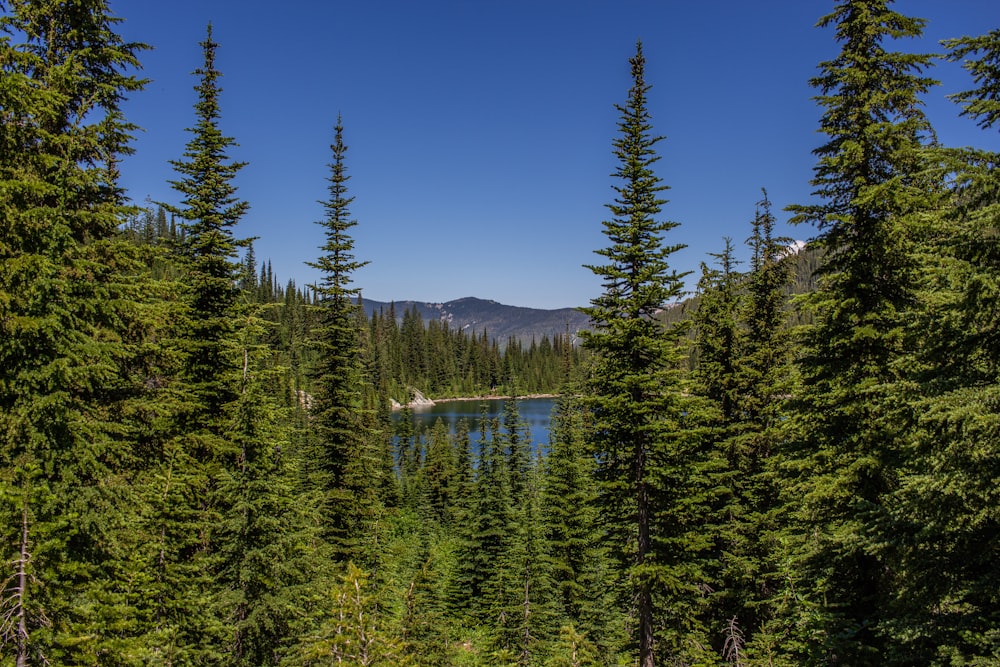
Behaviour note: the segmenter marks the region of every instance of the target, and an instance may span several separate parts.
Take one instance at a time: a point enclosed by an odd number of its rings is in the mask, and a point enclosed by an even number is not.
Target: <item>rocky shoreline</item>
[[[425,407],[431,407],[440,403],[466,401],[504,400],[511,397],[508,395],[503,395],[495,394],[466,397],[456,397],[433,399],[428,398],[418,391],[414,389],[413,394],[413,398],[408,404],[402,404],[390,398],[391,410],[399,410],[405,407],[411,409]],[[553,398],[557,398],[560,394],[548,393],[535,394],[519,395],[515,397],[518,399]]]

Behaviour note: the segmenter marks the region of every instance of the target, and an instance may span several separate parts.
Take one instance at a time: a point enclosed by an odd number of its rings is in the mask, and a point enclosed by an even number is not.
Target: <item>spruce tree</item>
[[[944,45],[948,48],[948,60],[963,61],[963,66],[971,75],[977,87],[954,94],[950,97],[962,107],[961,115],[968,116],[976,119],[978,125],[984,129],[989,129],[1000,124],[1000,29],[995,29],[984,35],[947,40]]]
[[[363,538],[366,528],[376,515],[378,502],[375,492],[380,486],[376,477],[383,469],[372,441],[372,416],[363,411],[362,366],[355,299],[360,291],[352,285],[354,272],[367,264],[354,258],[354,242],[349,231],[358,223],[350,218],[349,207],[354,198],[347,195],[346,146],[343,140],[343,125],[337,117],[328,182],[329,198],[322,203],[326,213],[325,219],[317,224],[324,226],[326,239],[319,260],[308,264],[321,272],[321,279],[311,287],[317,296],[318,322],[315,345],[319,356],[314,378],[315,398],[310,425],[317,484],[324,494],[323,522],[325,535],[343,559],[359,559],[364,555]]]
[[[193,388],[199,406],[197,419],[219,415],[223,405],[234,400],[236,393],[231,377],[233,365],[227,345],[231,337],[243,271],[237,256],[239,248],[248,243],[235,238],[233,230],[250,205],[237,197],[234,180],[246,163],[230,161],[227,151],[237,145],[233,139],[224,135],[219,126],[221,116],[218,79],[222,74],[214,67],[218,44],[213,39],[209,23],[205,40],[201,42],[204,64],[194,72],[199,78],[198,99],[195,105],[196,125],[188,130],[192,136],[186,147],[183,159],[170,162],[181,179],[170,183],[182,197],[180,205],[164,207],[183,221],[184,237],[181,250],[187,265],[185,280],[188,287],[189,313],[182,335],[186,354],[186,380]]]
[[[137,619],[122,581],[136,534],[131,522],[134,499],[127,483],[137,461],[126,428],[116,420],[140,386],[128,368],[135,356],[127,332],[133,312],[126,276],[138,267],[115,231],[130,212],[117,181],[119,160],[128,153],[133,128],[120,111],[124,98],[144,85],[134,74],[143,45],[122,41],[105,1],[92,0],[69,3],[0,3],[0,293],[0,562],[0,643],[6,664],[93,664],[96,660],[121,661],[135,648],[129,628]]]
[[[549,645],[557,634],[556,607],[549,562],[545,557],[546,550],[545,529],[540,505],[541,475],[537,461],[524,474],[514,518],[515,535],[507,559],[518,584],[517,607],[511,626],[517,633],[513,645],[518,664],[526,667],[540,662],[540,657],[547,654]]]
[[[172,391],[172,423],[162,435],[155,468],[147,481],[149,504],[148,523],[156,580],[150,595],[157,623],[148,636],[148,646],[158,658],[178,664],[212,664],[224,660],[234,628],[234,608],[240,604],[232,594],[237,582],[227,579],[220,528],[230,522],[235,498],[220,490],[236,469],[241,449],[230,433],[234,412],[239,413],[240,386],[245,356],[236,334],[241,308],[239,283],[244,270],[236,254],[243,242],[235,238],[233,229],[249,206],[236,195],[235,177],[245,163],[231,162],[227,152],[236,142],[220,132],[219,73],[215,66],[216,44],[209,24],[202,47],[203,63],[194,73],[198,78],[194,125],[182,159],[170,162],[180,178],[170,183],[182,198],[180,203],[163,207],[181,221],[182,235],[178,250],[183,309],[170,342],[177,350],[179,370]]]
[[[574,389],[567,386],[557,402],[551,418],[548,453],[544,460],[540,503],[545,533],[545,561],[552,580],[554,610],[560,625],[586,637],[610,662],[623,643],[623,630],[613,609],[612,596],[606,586],[607,571],[611,564],[601,542],[593,459],[588,454],[585,440],[584,412]]]
[[[533,467],[532,446],[530,439],[530,427],[520,416],[517,398],[511,393],[504,402],[503,414],[501,418],[504,430],[504,439],[507,451],[507,466],[510,476],[512,501],[516,507],[520,507],[530,471]]]
[[[723,440],[729,435],[725,430],[735,428],[741,417],[741,394],[739,366],[741,362],[744,335],[739,318],[740,299],[733,245],[731,238],[725,238],[724,252],[710,255],[717,259],[717,268],[702,264],[702,274],[698,286],[699,298],[698,308],[692,319],[695,326],[695,341],[697,353],[697,364],[694,375],[701,392],[712,399],[719,408],[720,424],[724,430],[719,436]]]
[[[781,587],[779,530],[784,526],[784,513],[780,502],[777,470],[779,446],[784,440],[788,397],[793,392],[792,348],[788,324],[788,300],[793,258],[789,256],[789,240],[774,234],[775,220],[766,191],[757,206],[752,233],[747,243],[751,251],[751,269],[746,282],[746,293],[740,313],[744,334],[742,353],[740,392],[742,428],[734,444],[738,464],[733,486],[741,508],[735,527],[739,546],[731,550],[727,565],[732,577],[731,599],[736,605],[724,614],[727,619],[740,618],[748,653],[769,651],[774,638],[769,624],[777,614],[773,607]]]
[[[991,664],[1000,660],[995,638],[1000,622],[1000,578],[993,563],[999,546],[1000,498],[995,484],[1000,463],[1000,403],[1000,335],[997,325],[1000,308],[999,255],[995,241],[1000,217],[1000,154],[972,148],[940,148],[928,152],[934,168],[950,186],[939,191],[938,210],[923,225],[925,283],[921,285],[928,312],[913,325],[920,392],[913,409],[918,418],[912,460],[895,496],[894,519],[904,535],[899,582],[895,592],[893,633],[902,653],[914,665]],[[962,60],[977,87],[952,96],[966,114],[986,130],[998,130],[1000,89],[1000,31],[948,41],[951,59]]]
[[[813,180],[817,203],[791,207],[796,223],[814,223],[821,232],[812,244],[824,252],[818,289],[808,301],[816,323],[807,333],[801,366],[803,390],[795,408],[797,433],[790,450],[788,498],[802,523],[797,532],[803,536],[796,565],[801,577],[797,587],[817,606],[815,631],[825,640],[811,643],[812,659],[856,665],[884,665],[888,655],[882,622],[893,587],[891,558],[893,537],[884,501],[898,482],[906,424],[904,393],[904,323],[915,303],[913,246],[907,217],[924,206],[923,185],[918,177],[921,147],[930,139],[930,128],[921,110],[920,97],[934,82],[922,74],[931,56],[886,50],[884,41],[920,36],[924,21],[892,12],[889,0],[842,0],[818,25],[833,28],[841,48],[835,59],[822,63],[820,74],[812,80],[823,112],[820,129],[829,140],[813,152],[819,157]]]
[[[620,585],[624,600],[634,604],[635,624],[634,639],[641,667],[654,665],[659,594],[664,591],[669,599],[660,601],[676,628],[686,623],[684,606],[698,595],[699,573],[685,570],[692,549],[698,549],[685,528],[692,517],[683,517],[684,505],[695,506],[682,492],[694,464],[685,450],[689,443],[681,434],[689,408],[680,377],[682,327],[664,327],[657,316],[664,307],[678,299],[683,291],[683,275],[670,268],[668,258],[683,246],[664,244],[663,235],[678,224],[655,219],[665,202],[659,194],[667,188],[653,172],[659,138],[652,133],[644,71],[645,61],[640,43],[630,63],[633,82],[625,105],[618,105],[620,135],[613,143],[618,160],[616,198],[608,207],[613,217],[602,224],[610,246],[597,251],[607,263],[587,267],[602,279],[604,292],[582,311],[590,316],[594,329],[583,333],[584,344],[595,356],[585,393],[592,423],[590,435],[601,483],[601,510],[611,548],[622,565]],[[670,653],[678,646],[660,636],[662,651]]]
[[[772,617],[770,606],[779,592],[777,527],[779,509],[774,467],[776,446],[780,441],[783,410],[790,387],[789,353],[785,321],[786,290],[790,279],[786,240],[773,236],[774,219],[766,193],[757,208],[750,239],[751,271],[744,275],[734,271],[733,247],[728,240],[715,268],[703,267],[699,304],[693,319],[696,329],[697,365],[693,372],[694,390],[710,399],[717,409],[710,423],[719,464],[715,482],[721,494],[714,523],[705,530],[715,530],[715,551],[709,566],[715,574],[707,621],[716,650],[725,657],[737,650],[751,660],[772,648],[774,638],[768,625]]]
[[[293,643],[297,619],[307,606],[307,589],[325,568],[315,561],[325,555],[321,549],[303,547],[318,540],[308,508],[312,498],[300,488],[299,475],[303,466],[302,453],[291,445],[289,410],[278,404],[277,397],[267,392],[268,377],[278,371],[261,371],[262,363],[272,351],[262,342],[265,324],[252,310],[235,332],[245,360],[238,386],[239,395],[231,410],[229,438],[238,449],[234,466],[224,471],[220,481],[220,492],[230,500],[217,535],[220,563],[216,571],[218,580],[226,585],[232,630],[225,649],[228,665],[277,665],[278,659]]]
[[[705,414],[709,438],[713,444],[713,454],[721,463],[712,481],[722,492],[712,518],[702,529],[713,541],[713,548],[706,560],[706,571],[710,574],[713,594],[705,611],[707,626],[712,629],[711,638],[718,652],[722,647],[722,628],[724,624],[744,630],[746,618],[734,608],[733,598],[738,596],[736,584],[729,575],[731,557],[739,551],[746,536],[741,525],[745,508],[738,486],[745,481],[741,448],[738,443],[745,428],[742,401],[743,397],[745,329],[740,318],[743,297],[731,239],[726,237],[723,252],[710,254],[716,259],[714,267],[702,263],[698,289],[697,309],[691,318],[694,329],[694,353],[696,364],[692,371],[692,392],[709,400],[712,409]]]

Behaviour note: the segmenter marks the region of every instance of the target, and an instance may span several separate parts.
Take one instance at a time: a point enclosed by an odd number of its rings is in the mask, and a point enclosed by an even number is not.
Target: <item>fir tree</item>
[[[245,362],[239,383],[239,396],[231,411],[230,439],[238,449],[235,466],[221,478],[221,492],[232,502],[217,535],[221,562],[217,577],[227,585],[233,630],[226,651],[228,665],[277,665],[278,659],[293,643],[295,619],[306,606],[304,587],[314,585],[325,568],[315,564],[325,553],[314,545],[307,553],[302,545],[317,543],[317,536],[305,510],[312,498],[302,492],[297,478],[303,464],[301,454],[291,444],[288,414],[266,390],[266,374],[258,368],[271,351],[262,343],[264,323],[252,310],[236,331]]]
[[[233,229],[249,206],[237,197],[234,179],[245,163],[230,162],[227,152],[236,143],[220,131],[219,72],[214,65],[218,46],[208,25],[202,47],[203,65],[194,72],[198,79],[194,125],[182,159],[170,162],[180,178],[170,183],[182,197],[181,204],[163,207],[184,222],[178,258],[185,271],[182,276],[184,310],[171,341],[179,349],[179,382],[174,386],[172,432],[164,433],[157,466],[149,478],[149,523],[156,574],[155,589],[150,592],[157,624],[147,637],[151,652],[176,664],[210,664],[223,661],[229,636],[233,633],[234,608],[240,604],[230,593],[236,581],[226,579],[222,541],[216,528],[228,524],[235,499],[219,488],[236,469],[240,450],[230,431],[232,414],[238,407],[240,379],[245,369],[244,349],[235,338],[241,307],[239,282],[243,272],[237,253],[243,242],[234,237]]]
[[[402,643],[389,630],[379,612],[377,596],[371,591],[370,576],[349,562],[346,570],[329,594],[327,619],[314,635],[302,639],[298,654],[289,663],[306,666],[333,664],[339,664],[363,667],[407,665],[411,663],[404,651]]]
[[[124,42],[104,0],[67,3],[7,3],[0,7],[0,279],[0,562],[0,636],[5,664],[87,664],[102,656],[109,662],[122,661],[134,647],[128,627],[136,620],[120,581],[136,533],[130,521],[134,499],[126,482],[136,464],[126,428],[116,417],[139,388],[129,370],[134,353],[127,338],[130,290],[124,277],[138,269],[130,252],[116,237],[116,229],[130,212],[117,181],[119,159],[130,152],[131,126],[120,110],[126,96],[144,85],[132,74],[144,45]]]
[[[188,130],[192,135],[186,147],[184,159],[171,162],[180,179],[170,183],[182,197],[181,205],[164,207],[184,221],[185,238],[182,243],[182,254],[188,264],[185,279],[188,286],[190,312],[182,335],[187,354],[186,369],[187,382],[194,388],[201,415],[212,416],[221,414],[221,406],[234,400],[236,394],[231,376],[234,361],[228,356],[227,343],[231,338],[243,268],[237,260],[238,248],[248,243],[234,238],[233,229],[249,207],[248,203],[237,198],[234,179],[246,163],[229,161],[228,150],[236,145],[233,139],[224,135],[218,125],[221,117],[218,80],[221,74],[215,67],[215,56],[219,45],[213,40],[211,23],[204,40],[201,44],[205,64],[194,72],[200,79],[197,88],[198,99],[195,105],[196,125]]]
[[[489,640],[494,647],[512,651],[516,640],[516,631],[512,629],[517,607],[515,576],[506,557],[510,551],[514,529],[514,508],[510,490],[510,481],[504,440],[500,437],[498,420],[487,418],[484,404],[481,421],[476,474],[468,516],[457,532],[459,541],[455,579],[449,597],[450,605],[460,619],[485,626],[490,632]]]
[[[693,321],[696,329],[697,367],[694,375],[702,392],[713,400],[719,408],[721,424],[724,429],[734,427],[741,418],[741,395],[739,366],[742,357],[743,333],[739,319],[738,275],[735,270],[736,262],[731,238],[726,238],[724,252],[713,255],[717,261],[717,269],[702,263],[702,274],[698,287],[700,299]]]
[[[322,203],[327,215],[320,224],[325,228],[326,240],[321,249],[325,253],[309,265],[321,271],[321,280],[311,287],[318,297],[319,322],[315,335],[319,358],[314,377],[315,399],[311,425],[318,486],[325,494],[323,519],[326,536],[343,558],[361,558],[364,552],[360,538],[377,511],[377,475],[383,468],[375,458],[372,443],[372,419],[363,411],[362,372],[355,298],[359,291],[353,284],[353,274],[367,263],[356,260],[353,253],[354,241],[348,232],[358,223],[350,218],[349,206],[354,198],[347,196],[346,147],[343,141],[343,125],[338,117],[332,149],[333,161],[330,165],[329,198]]]
[[[899,581],[893,601],[893,636],[908,661],[929,665],[988,664],[1000,659],[996,641],[1000,582],[992,562],[1000,546],[997,485],[1000,386],[1000,333],[996,327],[1000,310],[999,257],[995,240],[1000,218],[1000,155],[983,150],[939,148],[928,152],[935,170],[950,187],[939,190],[938,210],[922,224],[926,281],[921,285],[928,312],[913,325],[920,393],[912,408],[919,417],[913,436],[912,459],[894,497],[894,524],[902,535]],[[951,59],[963,60],[978,87],[953,96],[965,115],[975,119],[984,130],[997,129],[1000,82],[1000,30],[948,42]]]
[[[731,598],[735,606],[726,611],[725,619],[738,618],[748,653],[767,651],[772,638],[769,624],[776,614],[772,606],[781,588],[779,531],[784,525],[784,513],[780,502],[776,468],[780,443],[784,440],[788,396],[793,392],[792,349],[788,328],[787,293],[790,285],[792,264],[788,249],[791,240],[774,235],[775,219],[765,190],[753,220],[753,231],[747,242],[751,251],[751,269],[746,284],[746,295],[740,314],[744,335],[742,350],[740,393],[742,428],[734,444],[738,462],[733,487],[741,509],[735,530],[738,537],[726,564],[732,581]]]
[[[697,545],[682,533],[691,517],[682,517],[686,480],[694,464],[684,451],[689,443],[681,435],[689,406],[681,385],[679,344],[684,331],[679,327],[664,327],[656,317],[663,307],[681,297],[684,276],[669,268],[668,257],[682,247],[665,245],[662,236],[677,225],[655,219],[665,201],[658,196],[666,188],[651,168],[658,158],[654,147],[661,138],[652,135],[644,74],[645,61],[640,44],[630,62],[633,84],[626,103],[618,107],[620,136],[613,142],[618,163],[615,203],[608,205],[613,217],[602,224],[610,246],[597,252],[607,263],[588,267],[603,280],[604,293],[583,310],[590,316],[595,330],[584,333],[584,344],[595,356],[586,392],[592,427],[590,432],[601,483],[601,508],[613,552],[621,561],[626,585],[623,597],[635,602],[635,641],[641,667],[653,666],[658,611],[655,600],[660,590],[669,591],[670,617],[679,624],[684,624],[683,602],[675,609],[672,603],[696,597],[699,575],[683,566]],[[660,641],[664,651],[671,652],[677,644]]]
[[[945,46],[949,48],[948,59],[955,61],[961,61],[972,76],[974,83],[978,84],[976,88],[951,95],[952,99],[962,107],[961,114],[975,119],[980,127],[987,130],[1000,123],[1000,29],[995,29],[987,34],[975,37],[965,37],[946,41]]]
[[[798,478],[786,488],[803,524],[798,531],[805,536],[796,566],[802,575],[799,590],[809,590],[824,641],[812,644],[815,660],[834,660],[853,665],[885,665],[887,648],[880,623],[893,587],[890,543],[894,540],[883,501],[897,483],[902,460],[901,444],[906,426],[903,394],[904,323],[914,301],[912,236],[906,217],[924,206],[923,184],[919,179],[920,149],[931,133],[920,107],[920,97],[934,82],[921,73],[931,63],[928,55],[887,51],[885,40],[920,36],[924,21],[892,12],[889,0],[842,0],[818,25],[834,28],[841,48],[837,58],[821,64],[821,73],[812,80],[824,110],[820,128],[829,140],[814,152],[819,158],[813,174],[817,204],[790,207],[797,223],[815,223],[821,234],[812,244],[824,251],[825,261],[819,272],[819,287],[809,302],[817,324],[808,331],[801,367],[804,389],[796,409],[798,430],[788,469]]]
[[[770,604],[778,592],[777,489],[774,479],[773,458],[780,435],[785,396],[790,392],[788,350],[784,308],[789,277],[785,241],[773,235],[774,220],[766,194],[758,206],[749,243],[751,251],[751,271],[744,276],[734,271],[733,249],[727,238],[725,251],[717,255],[717,268],[703,267],[698,309],[693,318],[696,328],[697,366],[693,373],[696,391],[711,399],[717,410],[711,423],[720,465],[715,480],[721,495],[714,523],[717,540],[711,567],[716,579],[708,617],[716,650],[723,655],[738,647],[744,656],[752,657],[773,641],[765,627],[771,619]]]
[[[567,379],[550,419],[548,452],[543,463],[540,503],[545,533],[545,559],[552,582],[553,611],[562,627],[560,634],[578,636],[576,642],[584,642],[610,664],[627,642],[623,619],[614,612],[614,591],[607,586],[613,564],[602,541],[597,490],[594,481],[595,465],[586,443],[586,412],[579,399],[577,385]],[[568,373],[570,364],[568,359],[564,362]]]
[[[512,499],[516,507],[520,505],[523,492],[528,481],[529,474],[533,467],[532,454],[532,444],[530,440],[530,426],[521,419],[516,396],[511,394],[504,402],[502,421],[507,452],[507,465],[510,477]]]
[[[518,664],[526,667],[541,662],[540,658],[548,653],[548,646],[556,635],[556,627],[552,580],[546,553],[545,528],[540,506],[540,472],[536,462],[525,473],[514,519],[516,532],[507,559],[511,570],[516,574],[519,607],[512,620],[511,627],[516,630],[515,648]]]

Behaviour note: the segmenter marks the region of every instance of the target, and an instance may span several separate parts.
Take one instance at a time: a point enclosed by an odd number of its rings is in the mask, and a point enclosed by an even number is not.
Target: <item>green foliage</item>
[[[705,613],[715,653],[738,665],[763,653],[768,656],[770,624],[776,615],[775,599],[782,594],[778,531],[782,526],[774,460],[783,437],[783,418],[787,396],[791,390],[790,348],[785,307],[792,268],[786,241],[773,235],[774,220],[766,194],[758,206],[748,244],[751,250],[751,271],[745,275],[734,272],[733,248],[727,238],[725,250],[717,256],[718,268],[703,267],[700,304],[692,317],[696,332],[697,364],[692,373],[696,392],[711,400],[716,410],[709,423],[719,466],[715,477],[717,498],[714,553],[705,561],[714,575],[713,592]]]
[[[244,164],[228,162],[226,152],[235,142],[220,132],[219,73],[214,64],[217,47],[209,24],[203,43],[203,66],[194,72],[198,76],[196,120],[182,160],[171,161],[180,178],[171,184],[182,197],[180,206],[164,205],[164,209],[182,220],[183,234],[173,233],[170,260],[179,268],[178,281],[181,291],[175,322],[162,342],[174,355],[163,368],[170,380],[148,399],[162,414],[150,426],[152,464],[139,480],[143,495],[147,557],[154,576],[147,589],[151,617],[158,620],[144,637],[149,659],[177,664],[221,664],[233,647],[230,636],[242,643],[244,619],[258,609],[259,597],[247,601],[247,581],[228,553],[236,513],[246,513],[262,489],[244,478],[245,487],[234,493],[232,480],[245,474],[246,443],[231,431],[235,421],[243,434],[253,433],[265,420],[266,406],[246,399],[251,375],[251,339],[258,334],[253,316],[241,305],[238,282],[242,269],[235,256],[242,243],[234,238],[233,229],[248,206],[237,198],[233,179]]]
[[[889,627],[894,640],[912,660],[931,665],[989,664],[996,661],[997,590],[996,568],[982,560],[998,550],[995,486],[1000,458],[997,448],[997,351],[996,318],[998,302],[996,235],[1000,203],[995,154],[969,149],[937,149],[927,152],[935,173],[950,185],[938,193],[937,208],[921,218],[920,237],[925,280],[920,289],[925,310],[911,328],[920,393],[911,402],[918,419],[911,435],[907,469],[892,497],[899,577]],[[976,118],[985,130],[994,126],[998,71],[996,62],[998,32],[950,42],[954,59],[983,52],[982,58],[965,62],[980,87],[954,97],[966,114]]]
[[[692,486],[702,462],[701,445],[691,432],[693,402],[685,392],[680,370],[682,325],[664,326],[655,316],[667,304],[678,300],[683,290],[683,276],[670,268],[667,259],[681,247],[664,245],[662,235],[677,225],[655,219],[665,201],[658,196],[665,189],[651,168],[658,158],[654,148],[660,138],[653,135],[646,103],[645,61],[640,45],[630,62],[633,84],[626,103],[618,107],[620,136],[613,142],[618,163],[615,203],[607,205],[613,217],[602,224],[610,246],[597,251],[607,263],[588,267],[602,280],[604,291],[585,311],[590,317],[595,330],[584,333],[584,345],[595,355],[585,391],[590,427],[587,435],[597,461],[602,519],[611,551],[620,564],[614,584],[636,616],[634,638],[642,667],[654,664],[654,643],[661,651],[679,658],[690,613],[697,602],[703,575],[692,556],[706,545],[692,528],[701,519],[703,491]],[[664,622],[670,626],[656,638],[654,629]]]
[[[560,641],[581,642],[578,632],[588,638],[586,643],[607,662],[626,644],[624,627],[614,611],[614,590],[609,585],[612,565],[601,538],[597,487],[594,483],[595,461],[587,452],[585,414],[580,401],[572,393],[573,386],[566,386],[567,392],[557,402],[550,426],[549,451],[542,463],[543,471],[540,503],[546,537],[545,557],[552,582],[555,613],[565,627],[560,632]],[[564,637],[566,627],[571,629],[576,639]]]
[[[189,311],[181,336],[186,351],[185,369],[188,384],[193,387],[203,416],[219,414],[221,406],[235,399],[231,378],[226,377],[234,366],[225,343],[232,333],[241,267],[235,259],[242,242],[234,239],[233,228],[249,207],[248,203],[237,198],[233,180],[246,163],[229,161],[227,150],[236,145],[233,139],[222,134],[219,126],[220,114],[218,78],[222,75],[215,67],[215,54],[219,45],[212,40],[212,28],[210,23],[202,45],[204,64],[194,72],[199,78],[195,108],[196,125],[188,130],[192,136],[187,144],[183,159],[170,162],[181,179],[170,182],[183,199],[179,206],[165,205],[166,210],[182,218],[185,235],[181,241],[180,255],[185,264],[184,282],[188,289]]]
[[[230,499],[230,506],[217,535],[220,559],[216,580],[227,583],[227,607],[231,609],[232,635],[227,649],[229,665],[273,665],[292,642],[293,618],[306,604],[303,587],[312,585],[324,568],[316,564],[314,555],[328,556],[323,548],[315,548],[316,554],[303,554],[300,544],[316,541],[316,532],[299,505],[312,500],[296,483],[303,455],[292,447],[286,414],[265,391],[265,375],[256,371],[268,350],[259,342],[264,330],[261,320],[251,314],[237,333],[243,348],[245,363],[238,399],[232,409],[232,422],[228,437],[238,449],[235,467],[220,479],[221,494]]]
[[[140,90],[144,82],[132,75],[144,45],[122,41],[105,1],[93,0],[72,3],[13,3],[0,14],[0,381],[0,633],[5,664],[97,664],[101,658],[123,661],[134,647],[127,638],[134,619],[120,578],[128,568],[132,495],[127,476],[134,457],[118,411],[138,390],[128,367],[134,351],[126,341],[130,321],[128,276],[135,268],[133,256],[115,239],[115,229],[127,210],[117,179],[117,162],[128,152],[133,127],[122,116],[121,105],[127,94]]]
[[[992,127],[1000,120],[1000,29],[995,29],[985,35],[948,40],[944,42],[949,51],[948,58],[955,61],[962,61],[964,66],[970,73],[977,88],[950,95],[952,99],[963,107],[961,114],[975,118],[980,126],[985,129]],[[969,56],[979,56],[976,58],[966,58]]]
[[[321,248],[324,254],[312,265],[321,271],[321,279],[312,287],[317,296],[317,323],[313,344],[318,355],[313,381],[315,394],[310,423],[312,481],[323,494],[323,522],[325,539],[335,545],[341,559],[363,561],[372,557],[364,538],[366,527],[378,517],[380,501],[376,493],[382,486],[378,478],[384,469],[379,459],[373,415],[364,408],[361,338],[362,331],[355,313],[359,307],[352,299],[358,290],[351,286],[354,272],[366,263],[355,260],[353,253],[354,243],[348,232],[357,223],[350,219],[349,206],[353,198],[347,196],[345,157],[347,148],[343,141],[343,126],[338,118],[332,150],[329,180],[329,199],[323,203],[327,217],[320,223],[325,229],[326,241]]]
[[[400,642],[384,629],[376,600],[369,583],[369,576],[352,563],[348,563],[336,586],[330,592],[330,599],[324,619],[316,634],[306,639],[301,648],[295,664],[305,666],[312,665],[339,664],[351,667],[365,667],[381,665],[393,666],[410,664]]]
[[[921,73],[930,64],[931,56],[885,50],[883,41],[920,36],[924,22],[890,11],[888,2],[846,0],[820,21],[820,27],[834,26],[841,49],[837,58],[821,64],[821,74],[812,80],[824,111],[820,128],[829,141],[815,151],[819,159],[813,174],[817,204],[791,207],[795,222],[814,222],[822,233],[813,243],[824,250],[818,289],[808,301],[816,323],[807,332],[802,363],[803,390],[795,406],[796,433],[789,451],[789,478],[784,489],[797,514],[799,590],[810,590],[811,600],[820,606],[822,641],[813,644],[813,660],[837,659],[856,665],[884,665],[890,656],[881,626],[894,585],[890,550],[894,529],[885,519],[885,497],[897,485],[908,418],[905,406],[904,324],[915,303],[915,258],[909,217],[926,206],[932,183],[920,177],[921,148],[932,134],[920,107],[920,98],[935,82]]]
[[[144,46],[121,41],[104,0],[53,2],[0,2],[0,594],[0,665],[513,665],[720,664],[981,665],[997,663],[1000,440],[1000,256],[996,245],[1000,190],[995,152],[937,147],[920,109],[929,57],[885,50],[883,41],[919,35],[923,22],[889,11],[889,0],[841,0],[819,25],[834,29],[842,51],[815,78],[826,141],[816,152],[815,203],[791,209],[820,233],[805,251],[789,255],[764,194],[752,224],[750,271],[738,272],[731,241],[703,268],[697,296],[681,304],[684,276],[670,269],[672,222],[659,221],[666,186],[654,174],[659,138],[652,134],[641,44],[631,61],[633,85],[620,112],[615,193],[595,274],[605,290],[585,310],[594,326],[581,350],[564,337],[504,341],[422,318],[417,308],[368,312],[352,277],[365,263],[354,258],[342,122],[335,126],[316,285],[283,284],[234,229],[249,205],[236,196],[233,140],[223,135],[211,26],[204,42],[191,138],[175,166],[180,203],[145,209],[127,206],[115,179],[132,131],[119,106],[144,83],[130,74]],[[417,431],[404,413],[392,438],[391,400],[405,403],[416,389],[433,397],[511,394],[501,418]],[[985,131],[997,127],[999,33],[948,41],[947,47],[972,75],[973,87],[952,97]],[[514,394],[559,392],[547,448],[531,442]]]

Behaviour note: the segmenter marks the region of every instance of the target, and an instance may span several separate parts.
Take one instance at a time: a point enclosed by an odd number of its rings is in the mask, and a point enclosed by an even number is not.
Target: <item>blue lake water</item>
[[[505,399],[491,399],[487,400],[469,400],[440,402],[432,406],[411,409],[415,432],[429,431],[440,418],[447,426],[450,432],[454,433],[459,422],[463,419],[467,420],[471,437],[474,443],[478,441],[482,409],[485,404],[488,419],[502,416]],[[532,444],[536,447],[540,446],[544,449],[549,445],[549,425],[551,413],[555,405],[555,398],[527,398],[517,400],[521,420],[530,426]],[[393,416],[394,422],[398,422],[402,411],[394,411]]]

